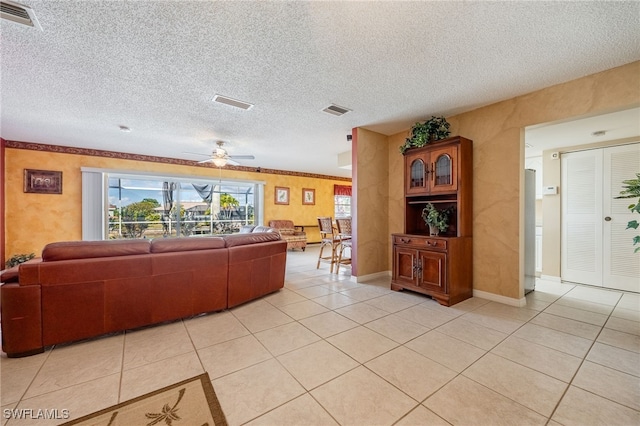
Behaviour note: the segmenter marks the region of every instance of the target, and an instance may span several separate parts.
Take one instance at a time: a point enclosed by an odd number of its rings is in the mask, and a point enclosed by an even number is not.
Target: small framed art
[[[287,187],[275,187],[275,204],[289,205],[289,188]]]
[[[24,169],[24,187],[23,189],[24,193],[60,194],[62,194],[62,171],[35,170],[31,169]]]
[[[315,205],[315,189],[303,188],[302,191],[302,204],[305,205]]]

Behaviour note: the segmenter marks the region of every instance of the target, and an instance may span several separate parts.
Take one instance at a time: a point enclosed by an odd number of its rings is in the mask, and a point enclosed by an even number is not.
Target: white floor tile
[[[21,359],[0,358],[1,409],[38,407],[70,409],[75,418],[208,371],[229,424],[274,425],[356,425],[535,424],[557,426],[596,424],[619,425],[640,424],[640,295],[538,279],[535,291],[527,295],[527,307],[520,308],[473,297],[451,307],[442,306],[432,299],[417,293],[391,291],[388,275],[362,284],[348,274],[330,274],[326,265],[316,270],[318,247],[311,244],[306,252],[287,252],[286,288],[230,310],[50,348],[45,353]],[[30,424],[34,422],[3,419],[2,426]],[[38,425],[51,424],[39,419]]]

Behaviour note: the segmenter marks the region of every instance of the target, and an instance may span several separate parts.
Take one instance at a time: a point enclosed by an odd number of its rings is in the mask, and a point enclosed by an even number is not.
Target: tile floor
[[[207,371],[230,425],[498,425],[546,424],[551,425],[640,425],[640,295],[572,285],[540,281],[523,309],[475,298],[446,309],[425,296],[389,290],[389,277],[364,284],[352,283],[348,274],[330,275],[326,264],[315,270],[317,247],[311,247],[305,252],[289,252],[285,289],[235,309],[168,324],[53,348],[39,355],[21,359],[1,358],[1,405],[4,409],[25,408],[67,409],[75,418]],[[57,422],[8,420],[3,416],[2,425],[52,424]]]

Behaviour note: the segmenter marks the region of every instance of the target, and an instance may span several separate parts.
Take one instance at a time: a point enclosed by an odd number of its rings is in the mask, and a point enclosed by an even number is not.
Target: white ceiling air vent
[[[322,110],[322,111],[333,115],[340,116],[352,110],[333,104],[331,104],[331,105]]]
[[[216,94],[213,99],[213,101],[245,110],[251,109],[254,105],[249,103],[230,98],[222,95]]]
[[[35,15],[35,12],[29,7],[5,0],[1,0],[0,3],[0,17],[20,24],[36,28],[42,31],[42,29]]]

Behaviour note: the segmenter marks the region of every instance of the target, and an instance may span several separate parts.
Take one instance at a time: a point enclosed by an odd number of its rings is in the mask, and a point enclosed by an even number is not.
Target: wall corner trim
[[[540,279],[550,281],[561,283],[562,282],[561,277],[557,276],[553,276],[541,274]]]
[[[474,289],[473,292],[473,296],[476,297],[496,302],[512,306],[518,307],[522,307],[526,306],[527,302],[525,297],[518,299],[512,298],[483,291]]]
[[[369,281],[380,278],[384,278],[391,277],[392,274],[390,269],[386,271],[383,271],[375,273],[362,276],[359,276],[355,277],[357,283],[360,283]]]

